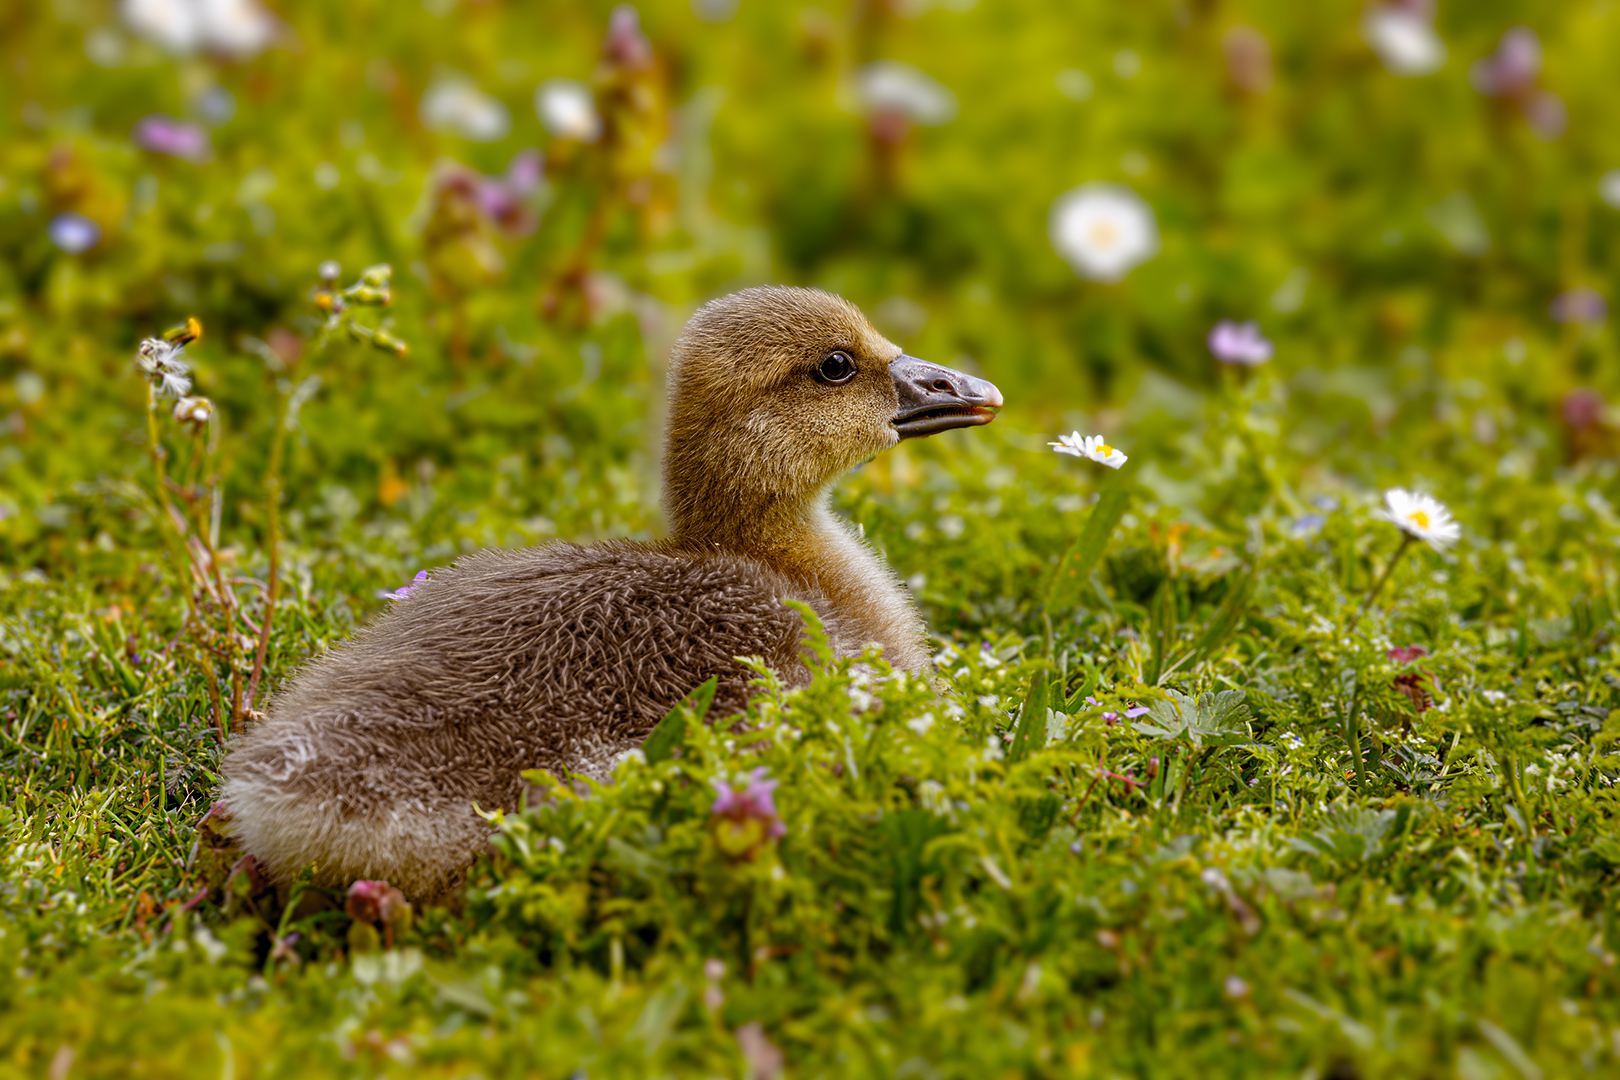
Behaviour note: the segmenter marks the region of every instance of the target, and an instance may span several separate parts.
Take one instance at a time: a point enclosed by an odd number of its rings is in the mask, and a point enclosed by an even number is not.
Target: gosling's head
[[[759,286],[712,301],[694,314],[673,349],[668,376],[669,415],[665,467],[665,504],[677,535],[721,515],[755,512],[763,507],[791,508],[816,498],[836,477],[906,438],[990,422],[1003,401],[1000,392],[989,382],[908,356],[875,330],[852,303],[816,289]]]

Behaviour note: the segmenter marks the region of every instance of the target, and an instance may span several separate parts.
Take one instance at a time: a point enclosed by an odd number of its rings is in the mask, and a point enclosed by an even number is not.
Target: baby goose
[[[674,704],[711,675],[719,678],[711,715],[719,718],[743,710],[752,673],[733,658],[759,656],[791,684],[803,684],[802,619],[782,601],[802,599],[824,620],[834,648],[849,655],[876,641],[896,669],[919,670],[928,662],[922,622],[893,572],[826,504],[834,479],[905,438],[990,422],[1003,397],[989,382],[904,355],[843,299],[816,290],[760,286],[711,302],[694,315],[671,353],[663,501],[671,535],[655,543],[549,544],[519,551],[481,551],[431,575],[339,649],[308,663],[270,703],[267,716],[235,740],[224,762],[223,794],[238,841],[280,878],[314,862],[323,883],[382,877],[414,896],[435,896],[454,882],[486,840],[489,828],[472,807],[515,809],[529,768],[604,778]]]

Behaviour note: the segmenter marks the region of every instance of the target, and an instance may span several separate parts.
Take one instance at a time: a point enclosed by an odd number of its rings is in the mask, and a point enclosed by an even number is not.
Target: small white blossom
[[[255,0],[121,0],[120,12],[125,24],[133,33],[174,54],[183,55],[206,51],[242,58],[257,54],[272,44],[279,33],[279,23],[272,13]]]
[[[1392,488],[1385,492],[1385,506],[1373,512],[1374,517],[1395,525],[1410,537],[1424,542],[1437,551],[1443,551],[1453,545],[1460,539],[1461,531],[1447,507],[1429,495],[1400,488]]]
[[[553,137],[588,143],[596,141],[601,136],[602,124],[591,89],[579,81],[563,78],[552,78],[541,84],[535,92],[534,100],[536,112],[547,130]]]
[[[1395,4],[1381,4],[1368,10],[1362,21],[1362,35],[1388,71],[1398,76],[1413,77],[1428,75],[1442,67],[1447,59],[1447,49],[1435,30],[1431,19]]]
[[[1153,257],[1160,247],[1154,211],[1130,187],[1106,182],[1092,182],[1072,189],[1055,199],[1049,219],[1049,236],[1054,249],[1085,279],[1111,283],[1119,280],[1137,265]]]
[[[425,92],[420,105],[420,114],[423,124],[431,130],[457,135],[478,142],[491,142],[503,138],[510,129],[510,115],[504,104],[483,92],[468,80],[458,77],[446,77],[437,81]]]
[[[938,126],[950,122],[957,113],[957,100],[950,90],[917,68],[899,61],[879,60],[864,65],[855,72],[855,92],[863,109],[869,113],[895,113],[914,123],[926,126]]]
[[[150,338],[142,342],[138,349],[136,362],[160,397],[184,398],[190,392],[189,364],[182,358],[185,346],[173,344],[158,338]]]
[[[1128,457],[1116,448],[1106,443],[1102,436],[1082,436],[1076,431],[1061,437],[1060,441],[1048,443],[1056,452],[1088,459],[1114,469],[1119,469],[1127,462]]]
[[[177,401],[172,414],[175,421],[199,430],[206,425],[213,415],[214,409],[213,403],[209,398],[201,396],[184,396]]]
[[[1603,201],[1611,207],[1620,209],[1620,168],[1610,170],[1603,175],[1599,183],[1599,194]]]

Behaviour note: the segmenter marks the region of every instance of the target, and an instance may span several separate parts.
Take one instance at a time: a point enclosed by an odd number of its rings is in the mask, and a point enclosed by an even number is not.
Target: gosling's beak
[[[1003,398],[999,390],[990,382],[907,355],[901,355],[889,365],[898,396],[898,412],[892,424],[902,439],[925,436],[949,429],[987,424],[995,418],[995,410],[1003,406]]]

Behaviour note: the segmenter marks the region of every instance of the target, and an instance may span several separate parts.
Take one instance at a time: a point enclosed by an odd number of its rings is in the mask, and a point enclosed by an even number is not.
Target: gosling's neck
[[[908,595],[892,570],[847,523],[828,508],[828,485],[795,499],[768,493],[751,493],[731,485],[712,486],[697,498],[681,498],[682,491],[667,491],[665,499],[673,545],[691,551],[720,551],[755,559],[793,580],[822,592],[837,615],[866,641],[879,642],[888,661],[898,669],[917,670],[928,662],[923,626]]]

